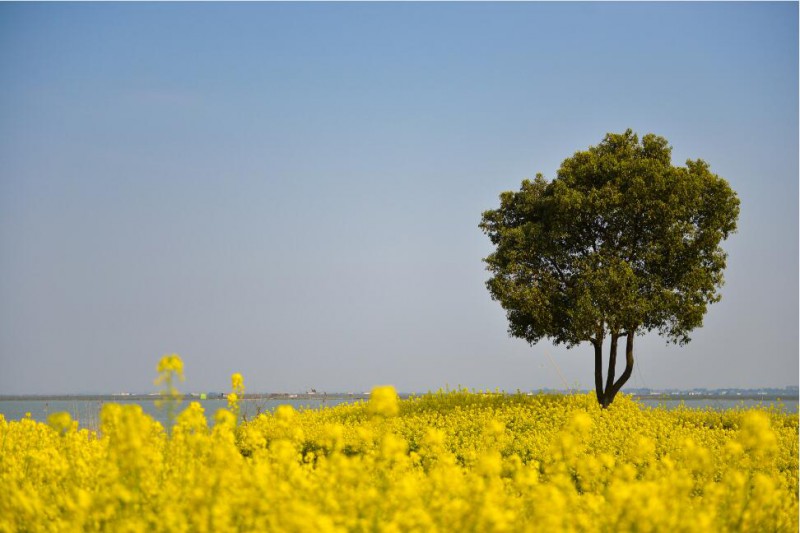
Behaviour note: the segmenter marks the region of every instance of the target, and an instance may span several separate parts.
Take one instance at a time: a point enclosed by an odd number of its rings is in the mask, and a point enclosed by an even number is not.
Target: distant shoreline
[[[633,392],[630,395],[637,399],[644,399],[652,401],[691,401],[698,400],[763,401],[767,402],[786,401],[799,401],[800,397],[797,393],[777,394],[773,393],[765,394],[752,393],[726,394],[679,392],[645,394]],[[0,401],[100,401],[104,402],[153,401],[161,399],[161,395],[157,394],[67,394],[45,395],[38,394],[0,395]],[[336,400],[369,400],[369,393],[250,393],[243,396],[242,400],[317,400],[321,401]],[[223,393],[208,393],[205,398],[193,393],[180,396],[181,401],[218,401],[227,399]],[[539,391],[525,394],[569,394],[563,391]],[[399,393],[400,398],[420,396],[426,393]],[[588,391],[572,391],[576,393],[585,393]]]
[[[799,401],[800,397],[796,394],[781,395],[779,394],[749,394],[735,395],[697,394],[631,394],[636,399],[675,401],[712,400],[747,401],[763,401],[767,402],[786,401]]]
[[[135,401],[156,401],[162,399],[162,395],[155,394],[68,394],[46,395],[37,394],[25,395],[0,395],[0,401]],[[249,393],[242,396],[242,400],[296,400],[315,399],[320,400],[343,399],[369,399],[369,394],[329,393],[310,394],[306,393]],[[211,401],[226,400],[226,395],[219,393],[208,393],[204,399],[200,394],[191,393],[179,396],[180,401]],[[407,397],[411,395],[400,394],[401,397]]]

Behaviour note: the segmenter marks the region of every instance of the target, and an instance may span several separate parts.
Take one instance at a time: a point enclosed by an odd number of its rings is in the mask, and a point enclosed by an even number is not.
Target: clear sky
[[[540,171],[552,179],[562,159],[601,141],[606,132],[654,132],[670,140],[675,164],[701,157],[738,192],[741,200],[740,231],[725,243],[729,256],[722,302],[711,307],[688,347],[672,347],[654,335],[637,343],[637,367],[627,387],[754,387],[798,384],[798,3],[246,3],[0,4],[0,394],[150,391],[160,355],[177,351],[186,363],[185,391],[228,390],[231,372],[242,372],[249,391],[361,391],[386,382],[405,392],[460,386],[509,390],[564,387],[547,354],[551,354],[570,386],[593,387],[593,351],[587,344],[570,350],[508,338],[504,312],[483,287],[488,275],[481,260],[492,248],[478,227],[482,211],[499,206],[498,194]]]

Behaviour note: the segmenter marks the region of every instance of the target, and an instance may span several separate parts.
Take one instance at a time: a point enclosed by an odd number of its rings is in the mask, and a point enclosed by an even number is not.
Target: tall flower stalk
[[[231,381],[232,391],[227,396],[228,404],[228,408],[234,415],[238,424],[240,420],[240,402],[243,397],[245,388],[243,381],[243,377],[241,373],[235,373],[231,375]]]
[[[182,399],[182,395],[178,390],[176,386],[176,381],[184,381],[183,367],[183,363],[180,357],[176,354],[169,354],[162,357],[157,366],[158,376],[154,382],[155,385],[161,385],[162,389],[159,391],[160,397],[156,402],[156,407],[166,411],[166,415],[167,431],[171,431],[173,425],[176,417],[177,411]]]

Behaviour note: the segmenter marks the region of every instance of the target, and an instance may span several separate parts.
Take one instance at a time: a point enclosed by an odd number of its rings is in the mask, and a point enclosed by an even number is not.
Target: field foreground
[[[568,396],[476,394],[463,391],[431,394],[399,402],[392,387],[376,387],[369,402],[299,412],[286,405],[237,426],[236,407],[218,412],[213,428],[208,427],[200,404],[194,403],[178,415],[170,433],[135,406],[105,405],[98,434],[81,428],[64,413],[52,416],[48,424],[0,419],[0,531],[416,531],[798,531],[798,416],[763,410],[721,412],[649,409],[622,395],[607,411],[600,410],[593,395]]]

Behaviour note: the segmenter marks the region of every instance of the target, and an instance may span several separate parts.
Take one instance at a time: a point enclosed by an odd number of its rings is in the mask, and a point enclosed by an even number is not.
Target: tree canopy
[[[484,260],[492,276],[486,283],[492,297],[506,309],[510,335],[535,343],[544,338],[571,347],[586,341],[595,347],[595,384],[599,403],[606,407],[629,377],[633,367],[633,337],[655,330],[672,342],[683,344],[690,340],[690,332],[701,325],[709,304],[719,301],[726,259],[720,243],[736,230],[740,202],[731,187],[702,160],[687,160],[684,167],[673,166],[668,140],[650,133],[640,138],[630,130],[620,134],[607,134],[601,143],[564,160],[555,179],[549,182],[539,173],[534,180],[524,180],[519,191],[502,192],[498,209],[484,211],[480,226],[497,249]],[[626,368],[618,380],[614,379],[618,338],[626,338]],[[608,378],[605,388],[602,383],[602,348],[605,338],[610,338]]]

